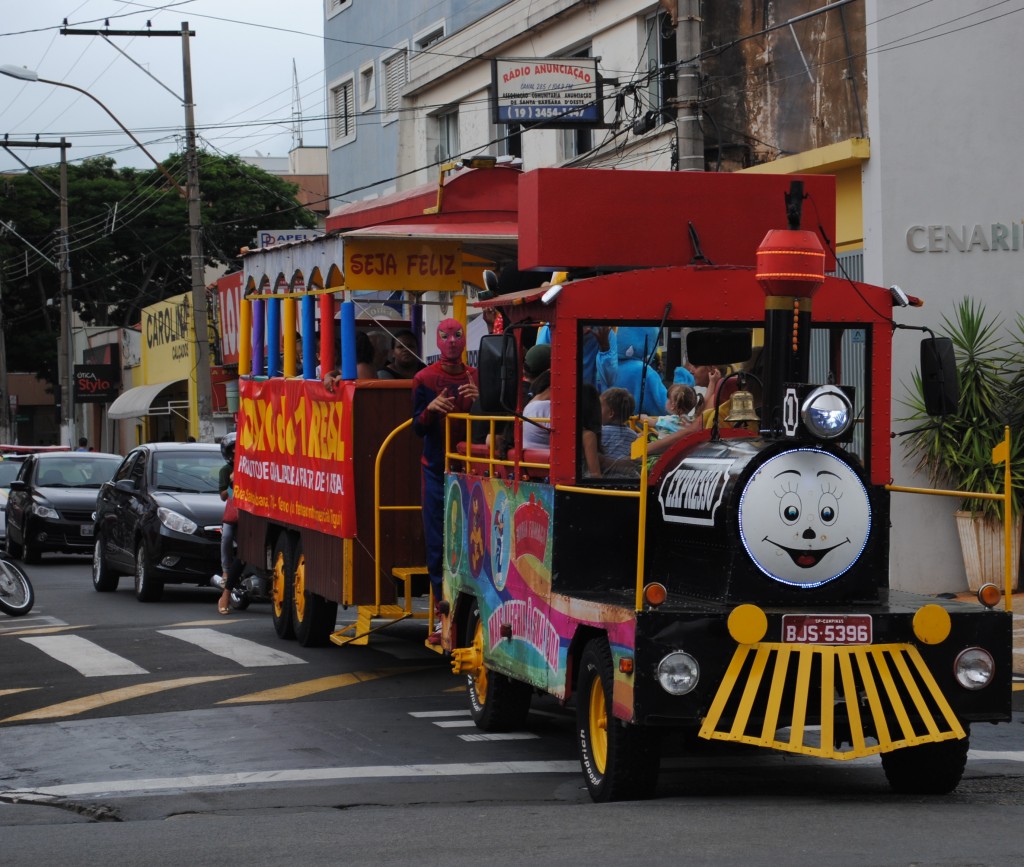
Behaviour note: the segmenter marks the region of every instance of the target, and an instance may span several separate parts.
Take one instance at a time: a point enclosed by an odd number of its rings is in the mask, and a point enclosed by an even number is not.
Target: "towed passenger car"
[[[12,557],[20,557],[27,563],[37,563],[43,552],[88,554],[93,546],[93,512],[99,487],[111,477],[121,461],[119,454],[62,451],[31,454],[24,457],[16,478],[12,481],[5,510],[7,527],[6,550]]]
[[[101,487],[95,506],[95,535],[93,547],[93,586],[98,592],[116,591],[121,574],[133,574],[135,594],[143,602],[160,600],[165,585],[190,583],[205,587],[220,569],[220,541],[224,505],[218,493],[219,472],[224,463],[219,447],[211,443],[162,443],[143,444],[130,452],[107,483]]]

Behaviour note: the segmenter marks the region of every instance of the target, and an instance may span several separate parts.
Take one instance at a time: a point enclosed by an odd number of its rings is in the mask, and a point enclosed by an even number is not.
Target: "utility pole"
[[[71,274],[69,250],[68,185],[66,150],[67,144],[63,136],[60,141],[60,161],[59,184],[60,218],[59,287],[60,333],[58,343],[58,364],[61,398],[61,441],[74,448],[76,444],[71,383],[73,374],[73,331],[71,325]]]
[[[140,66],[143,71],[183,103],[185,111],[187,190],[189,232],[190,236],[191,291],[195,346],[194,369],[197,418],[191,419],[192,432],[200,442],[212,442],[214,438],[209,340],[208,307],[205,282],[201,206],[191,70],[189,38],[196,33],[189,30],[187,22],[182,22],[180,31],[141,30],[79,29],[61,28],[61,35],[83,35],[100,36],[119,52],[125,54],[110,41],[110,36],[155,37],[175,36],[182,39],[184,91],[180,97]]]
[[[676,131],[679,171],[703,171],[705,167],[703,134],[700,123],[699,90],[701,71],[700,59],[702,19],[700,15],[700,0],[677,0],[676,33],[677,78],[676,119]]]
[[[192,293],[196,356],[195,360],[198,425],[197,439],[201,442],[214,442],[214,435],[212,412],[212,386],[211,382],[208,319],[208,306],[206,293],[200,193],[190,58],[189,31],[187,21],[181,25],[186,133],[187,187],[191,253]]]

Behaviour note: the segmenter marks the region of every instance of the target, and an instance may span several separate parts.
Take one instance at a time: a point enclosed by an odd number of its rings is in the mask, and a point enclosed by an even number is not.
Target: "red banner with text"
[[[252,514],[346,538],[354,538],[356,531],[353,486],[351,409],[355,383],[339,383],[332,394],[317,380],[242,380],[240,386],[234,491],[237,508]]]

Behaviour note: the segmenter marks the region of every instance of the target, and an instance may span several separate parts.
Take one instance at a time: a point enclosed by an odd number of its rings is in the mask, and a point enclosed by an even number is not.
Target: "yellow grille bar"
[[[832,646],[765,643],[738,646],[698,734],[705,739],[739,742],[783,751],[838,760],[847,760],[925,743],[964,738],[966,734],[915,645],[902,644]],[[808,712],[815,712],[810,700],[816,690],[820,695],[819,727],[807,725]],[[848,749],[834,746],[836,739],[849,744]]]

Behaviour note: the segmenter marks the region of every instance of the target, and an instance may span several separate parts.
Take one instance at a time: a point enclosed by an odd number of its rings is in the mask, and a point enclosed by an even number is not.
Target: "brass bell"
[[[729,414],[724,421],[731,423],[758,422],[759,418],[754,407],[754,399],[752,393],[744,389],[739,389],[731,397]]]

